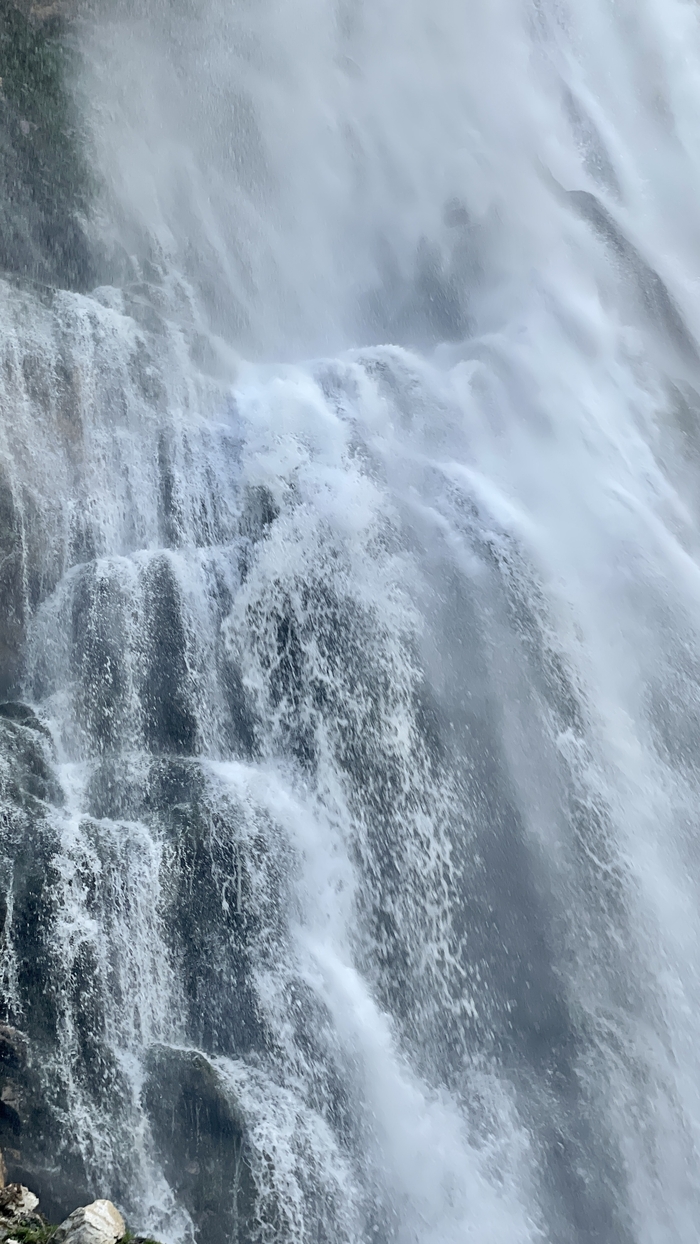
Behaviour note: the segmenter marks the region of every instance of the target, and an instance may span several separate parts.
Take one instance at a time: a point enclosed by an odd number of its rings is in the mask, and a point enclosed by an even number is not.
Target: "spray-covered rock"
[[[0,267],[7,272],[51,285],[84,288],[93,284],[92,260],[84,223],[89,197],[90,175],[83,153],[78,121],[69,90],[72,50],[62,35],[61,20],[67,15],[64,4],[17,5],[8,0],[0,1]]]

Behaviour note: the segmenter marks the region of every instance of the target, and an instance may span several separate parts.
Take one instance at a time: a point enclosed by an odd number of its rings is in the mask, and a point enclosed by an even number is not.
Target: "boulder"
[[[155,1045],[149,1052],[142,1100],[149,1115],[154,1139],[162,1160],[165,1176],[180,1202],[197,1224],[195,1235],[198,1244],[222,1244],[253,1239],[256,1235],[257,1193],[251,1173],[250,1145],[245,1119],[232,1091],[211,1062],[200,1052]]]
[[[124,1219],[113,1203],[107,1200],[98,1200],[86,1206],[76,1209],[57,1229],[52,1238],[52,1244],[114,1244],[125,1235],[126,1229]]]

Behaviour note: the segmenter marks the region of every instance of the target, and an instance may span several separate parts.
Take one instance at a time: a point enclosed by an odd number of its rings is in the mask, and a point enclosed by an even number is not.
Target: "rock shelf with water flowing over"
[[[8,1186],[0,1190],[0,1235],[9,1244],[452,1244],[697,1244],[700,1227],[700,510],[700,232],[700,14],[683,0],[331,0],[0,1],[0,1143]]]

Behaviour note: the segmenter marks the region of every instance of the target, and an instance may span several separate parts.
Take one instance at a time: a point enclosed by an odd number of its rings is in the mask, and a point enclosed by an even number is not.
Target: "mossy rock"
[[[17,1244],[49,1244],[57,1230],[57,1225],[44,1222],[40,1224],[12,1227],[9,1231],[9,1237],[17,1241]],[[134,1234],[129,1229],[118,1244],[160,1244],[152,1238]]]
[[[45,1223],[22,1226],[13,1226],[8,1232],[9,1238],[15,1240],[20,1244],[48,1244],[57,1228],[54,1224]]]
[[[150,1237],[146,1237],[139,1235],[134,1235],[131,1231],[127,1230],[126,1234],[122,1238],[119,1244],[158,1244],[160,1243]]]

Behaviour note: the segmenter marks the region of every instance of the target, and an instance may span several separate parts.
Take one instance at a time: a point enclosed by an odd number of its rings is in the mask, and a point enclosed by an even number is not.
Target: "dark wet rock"
[[[94,565],[88,565],[79,574],[73,599],[72,620],[72,667],[80,687],[76,700],[78,718],[93,741],[93,745],[98,752],[113,750],[124,723],[129,686],[125,666],[125,606],[118,580],[113,576],[98,574]]]
[[[91,180],[67,86],[71,68],[69,47],[62,34],[61,19],[69,15],[70,6],[60,0],[44,4],[17,4],[9,0],[0,0],[0,269],[44,283],[79,289],[90,288],[95,278],[91,250],[84,221],[91,195]]]
[[[38,812],[34,805],[37,800],[60,805],[63,800],[61,789],[51,764],[53,758],[50,738],[29,707],[15,703],[1,706],[9,710],[6,714],[0,709],[0,780],[0,798],[9,799],[13,805]]]
[[[247,1153],[248,1144],[244,1119],[231,1093],[212,1064],[201,1053],[158,1046],[150,1052],[143,1097],[168,1181],[197,1224],[198,1244],[224,1244],[249,1238],[255,1204],[255,1193]]]
[[[27,1065],[28,1042],[26,1035],[19,1030],[3,1023],[0,1027],[0,1074],[3,1078],[3,1085],[6,1077],[24,1073]]]
[[[189,1010],[190,1031],[196,1043],[211,1052],[238,1055],[266,1043],[252,988],[249,951],[260,928],[260,915],[249,900],[249,881],[246,861],[234,815],[208,809],[204,802],[196,801],[172,807],[158,819],[168,837],[164,871],[164,925],[168,929],[174,956],[179,966]]]
[[[60,1219],[78,1201],[90,1198],[77,1140],[61,1127],[63,1096],[61,1086],[50,1073],[51,1056],[57,1044],[56,1025],[58,1018],[57,998],[46,982],[45,973],[51,971],[58,985],[57,968],[44,931],[35,926],[38,912],[47,919],[49,929],[53,929],[53,906],[49,893],[41,892],[35,877],[19,878],[15,893],[16,912],[11,924],[11,938],[18,956],[17,966],[19,993],[25,998],[32,996],[32,1005],[24,1019],[25,1032],[6,1025],[0,1026],[0,1145],[4,1152],[8,1178],[37,1190],[47,1211],[53,1219]],[[6,901],[1,901],[2,915],[7,912]]]
[[[8,696],[18,687],[22,671],[23,648],[26,624],[26,606],[24,586],[24,554],[23,531],[20,511],[9,479],[0,466],[0,603],[0,695]]]
[[[26,1035],[18,1030],[3,1024],[0,1028],[0,1145],[13,1149],[18,1145],[21,1132],[21,1122],[28,1086],[28,1044]]]
[[[187,636],[184,628],[179,590],[171,564],[164,556],[151,563],[146,573],[147,649],[145,656],[145,679],[141,694],[145,712],[145,727],[148,744],[153,751],[190,755],[196,752],[198,743],[196,722],[187,656]]]
[[[13,965],[0,999],[0,1096],[0,1146],[4,1151],[8,1179],[35,1189],[50,1213],[58,1219],[82,1199],[90,1199],[78,1140],[60,1122],[65,1110],[65,1090],[56,1063],[61,1017],[70,993],[55,927],[60,914],[62,880],[55,864],[60,839],[54,816],[62,795],[51,762],[50,744],[28,706],[15,702],[4,704],[0,719],[0,951],[4,963]],[[88,975],[80,994],[85,1007],[91,999]],[[81,1051],[80,1075],[87,1063]]]
[[[47,728],[38,718],[34,710],[27,705],[17,701],[0,702],[0,717],[12,721],[50,737],[50,733]]]

